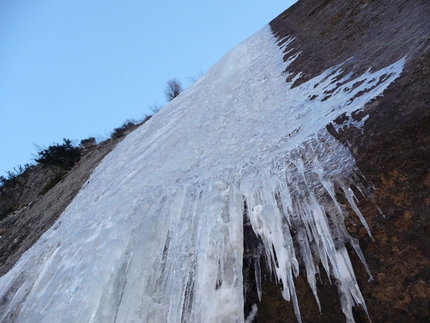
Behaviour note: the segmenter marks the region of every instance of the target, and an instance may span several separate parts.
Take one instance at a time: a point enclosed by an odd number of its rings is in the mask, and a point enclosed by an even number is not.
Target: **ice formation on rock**
[[[286,82],[285,68],[299,54],[293,53],[289,61],[283,62],[283,54],[267,26],[227,54],[196,83],[171,102],[142,127],[133,132],[102,161],[86,184],[58,220],[0,281],[0,322],[13,322],[244,322],[242,265],[243,247],[243,216],[245,203],[253,230],[263,241],[268,262],[283,288],[284,297],[293,301],[296,314],[300,321],[299,307],[294,286],[294,277],[299,274],[299,261],[304,264],[308,281],[317,299],[315,282],[319,262],[339,287],[342,307],[348,321],[353,321],[351,307],[355,304],[366,306],[357,284],[345,245],[350,243],[364,262],[357,241],[348,235],[344,225],[345,209],[337,200],[336,193],[342,192],[366,228],[366,223],[356,204],[353,189],[369,194],[357,178],[359,172],[349,151],[328,133],[324,127],[344,112],[349,115],[377,96],[402,72],[404,58],[379,71],[341,77],[341,66],[337,66],[295,88]],[[350,118],[349,125],[360,127],[360,123]],[[255,305],[250,316],[258,314]]]

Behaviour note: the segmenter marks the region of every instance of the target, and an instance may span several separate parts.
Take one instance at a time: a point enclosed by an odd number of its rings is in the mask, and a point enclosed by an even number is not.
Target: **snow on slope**
[[[353,186],[369,194],[357,179],[357,170],[350,152],[327,133],[325,126],[342,113],[350,114],[381,93],[402,71],[404,59],[377,72],[369,71],[360,76],[349,75],[339,80],[341,66],[336,66],[293,90],[286,81],[285,68],[299,53],[292,53],[290,61],[283,62],[283,54],[267,26],[229,52],[195,84],[170,103],[142,127],[133,132],[105,158],[60,218],[0,281],[0,322],[244,322],[242,271],[244,202],[247,207],[253,231],[262,238],[270,265],[283,287],[284,298],[292,300],[299,320],[299,305],[295,294],[293,278],[299,274],[299,260],[305,264],[307,279],[316,297],[316,276],[319,261],[340,288],[342,308],[348,321],[353,321],[351,307],[356,303],[365,306],[345,246],[349,242],[361,258],[358,243],[349,236],[343,224],[345,211],[335,198],[335,191],[342,191],[364,225],[365,221],[354,201]],[[364,121],[356,122],[350,120],[349,125],[360,127]]]

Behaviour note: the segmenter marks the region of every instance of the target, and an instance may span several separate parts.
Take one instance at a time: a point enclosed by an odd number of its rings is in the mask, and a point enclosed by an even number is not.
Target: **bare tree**
[[[198,74],[188,77],[188,82],[189,80],[190,85],[194,83],[204,75],[204,71],[202,70],[200,70],[200,72]]]
[[[170,101],[177,97],[182,91],[183,90],[181,85],[180,81],[175,78],[174,78],[167,81],[167,87],[165,91],[165,94],[168,101]]]
[[[149,107],[149,108],[152,113],[152,115],[153,115],[160,111],[161,110],[161,106],[156,104],[154,104]]]

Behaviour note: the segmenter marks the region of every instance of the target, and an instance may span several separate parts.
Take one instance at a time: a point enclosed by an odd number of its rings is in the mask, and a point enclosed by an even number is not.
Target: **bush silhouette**
[[[74,166],[80,158],[81,154],[79,147],[74,147],[69,139],[63,139],[64,143],[62,144],[55,144],[50,146],[46,149],[40,150],[38,152],[38,158],[35,158],[35,161],[42,164],[50,166],[57,166],[64,169],[68,169]]]
[[[114,129],[111,135],[112,140],[113,139],[116,139],[122,137],[126,135],[126,132],[136,127],[136,124],[132,121],[126,121],[122,126]]]
[[[19,165],[16,167],[14,167],[12,171],[6,171],[6,176],[0,176],[0,189],[4,187],[10,187],[19,184],[19,180],[20,178],[31,166],[30,164],[26,164],[23,166]]]
[[[167,100],[170,101],[177,97],[182,91],[183,90],[181,85],[180,81],[175,78],[174,78],[167,81],[167,86],[165,91],[165,95]]]
[[[81,140],[79,146],[81,148],[86,148],[94,146],[97,144],[96,139],[93,137],[89,137],[89,138]]]

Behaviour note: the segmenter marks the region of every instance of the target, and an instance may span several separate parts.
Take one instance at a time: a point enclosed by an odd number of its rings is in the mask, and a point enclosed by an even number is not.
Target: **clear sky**
[[[243,41],[293,4],[295,0],[223,0],[208,2],[193,0],[174,1],[170,0],[149,1],[145,0],[127,0],[121,1],[103,0],[1,0],[0,5],[0,175],[16,166],[32,162],[37,146],[45,148],[54,143],[61,143],[63,138],[71,139],[76,145],[81,140],[92,136],[100,140],[108,138],[113,129],[120,126],[127,120],[140,120],[150,112],[151,106],[165,104],[164,90],[168,79],[177,77],[185,88],[191,83],[190,78],[195,78],[206,71],[239,42]]]

